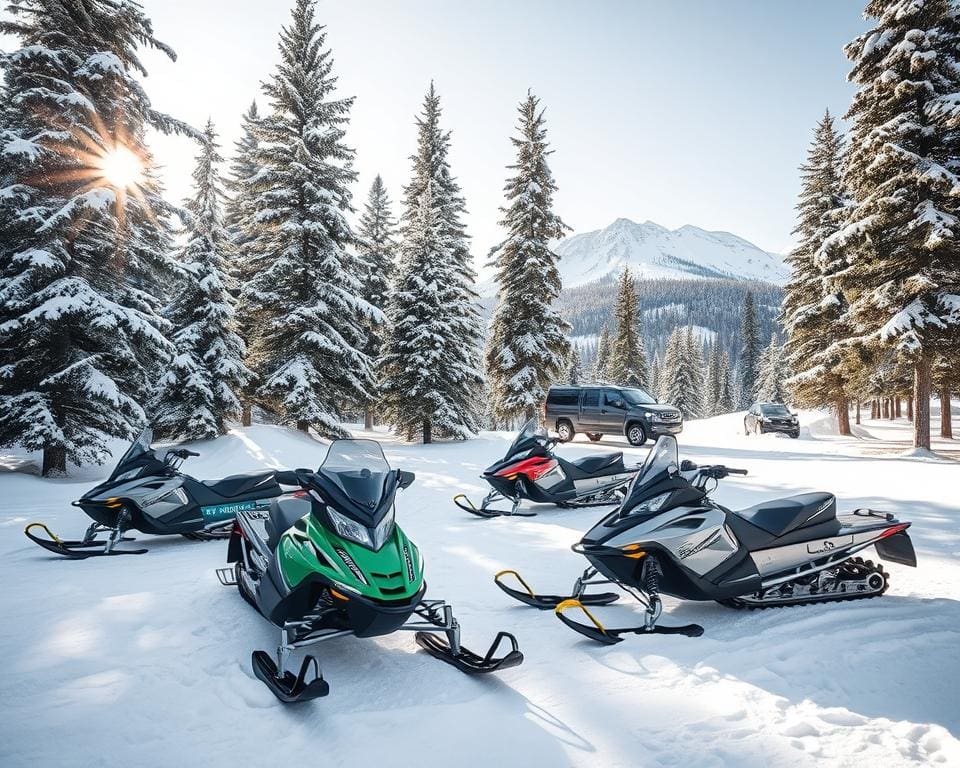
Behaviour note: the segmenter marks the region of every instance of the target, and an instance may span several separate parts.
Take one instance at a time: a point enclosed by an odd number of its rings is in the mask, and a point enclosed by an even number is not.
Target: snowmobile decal
[[[252,501],[215,505],[201,507],[201,511],[202,515],[205,520],[216,520],[231,519],[235,517],[237,512],[253,510],[258,508],[257,502]]]

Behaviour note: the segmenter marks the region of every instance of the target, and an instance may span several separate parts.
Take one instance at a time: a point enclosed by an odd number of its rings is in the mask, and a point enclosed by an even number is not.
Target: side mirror
[[[397,478],[398,486],[402,489],[406,489],[415,481],[416,475],[412,472],[401,470],[397,470]]]

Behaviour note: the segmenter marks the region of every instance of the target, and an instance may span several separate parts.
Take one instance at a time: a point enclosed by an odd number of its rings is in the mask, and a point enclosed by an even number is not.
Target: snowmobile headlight
[[[355,521],[335,511],[328,506],[326,510],[330,520],[334,527],[336,533],[341,537],[360,544],[368,548],[372,548],[372,541],[368,529]]]
[[[653,497],[638,504],[627,512],[626,515],[645,514],[656,512],[663,506],[672,492],[667,492]]]
[[[373,529],[373,550],[379,550],[392,533],[395,520],[395,507],[392,506],[378,525]]]

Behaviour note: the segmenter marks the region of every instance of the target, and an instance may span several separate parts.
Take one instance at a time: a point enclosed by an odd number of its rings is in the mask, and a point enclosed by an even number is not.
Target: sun
[[[97,166],[103,178],[111,185],[119,189],[127,189],[137,187],[143,180],[143,165],[139,158],[125,146],[118,144],[113,149],[109,150],[98,159]]]

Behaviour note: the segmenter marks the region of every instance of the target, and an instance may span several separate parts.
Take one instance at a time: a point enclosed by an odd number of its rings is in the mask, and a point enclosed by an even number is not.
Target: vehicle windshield
[[[621,506],[621,511],[626,513],[636,505],[636,500],[644,486],[671,469],[679,466],[678,450],[676,438],[671,435],[661,435],[649,453],[643,465],[627,489],[625,499]]]
[[[763,415],[768,416],[790,416],[792,415],[788,408],[781,404],[771,404],[769,405],[762,405],[760,408]]]
[[[641,389],[632,388],[621,390],[623,397],[628,404],[633,405],[643,405],[656,404],[656,399]]]
[[[121,467],[139,456],[144,454],[150,451],[153,437],[153,430],[149,427],[145,427],[134,440],[130,446],[120,459],[109,479],[115,479],[120,471]]]
[[[505,458],[511,456],[523,442],[538,437],[547,438],[547,433],[544,427],[539,426],[538,420],[534,417],[527,421],[523,426],[506,453]]]
[[[319,469],[329,474],[344,474],[354,477],[369,477],[372,473],[381,474],[390,472],[390,467],[378,442],[365,439],[340,439],[334,441],[329,447],[326,456]]]

